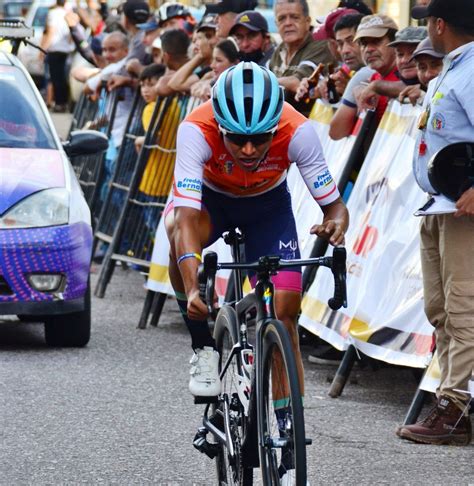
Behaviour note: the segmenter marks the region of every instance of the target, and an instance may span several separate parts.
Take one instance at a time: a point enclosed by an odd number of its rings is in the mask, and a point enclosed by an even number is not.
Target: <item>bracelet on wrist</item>
[[[186,253],[182,255],[177,259],[177,264],[180,265],[182,261],[183,261],[190,258],[194,258],[198,260],[200,262],[202,262],[202,260],[201,256],[197,253]]]

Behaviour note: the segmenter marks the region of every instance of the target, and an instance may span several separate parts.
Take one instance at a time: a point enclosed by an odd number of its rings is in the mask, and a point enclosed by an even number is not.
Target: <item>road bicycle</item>
[[[255,263],[242,263],[240,248],[244,237],[238,230],[224,234],[224,241],[232,246],[234,263],[218,263],[216,253],[210,252],[206,254],[198,272],[201,297],[208,307],[209,313],[215,317],[214,335],[220,358],[219,369],[222,382],[222,393],[213,402],[206,405],[203,418],[203,426],[199,428],[194,440],[194,447],[216,461],[218,485],[253,485],[254,469],[259,467],[263,486],[290,485],[307,486],[306,456],[306,446],[312,442],[305,435],[304,414],[296,363],[288,331],[282,322],[276,319],[274,307],[274,287],[270,277],[285,268],[315,265],[332,268],[335,284],[334,297],[327,302],[333,310],[346,305],[346,252],[344,247],[335,247],[332,256],[302,260],[284,260],[277,256],[263,256]],[[214,306],[214,287],[216,272],[220,269],[232,269],[235,301],[223,305],[216,316]],[[257,282],[252,292],[243,297],[242,280],[242,270],[253,271],[257,274]],[[279,408],[273,397],[283,395],[285,399],[283,408]],[[255,336],[252,340],[248,332],[255,325]],[[275,409],[275,403],[279,412],[278,421]]]

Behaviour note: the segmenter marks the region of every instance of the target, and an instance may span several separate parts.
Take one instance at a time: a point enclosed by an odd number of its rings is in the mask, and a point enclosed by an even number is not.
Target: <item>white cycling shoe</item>
[[[209,403],[217,400],[217,396],[221,393],[221,382],[219,376],[219,353],[211,347],[205,347],[202,349],[196,349],[190,361],[191,367],[190,374],[189,389],[191,393],[195,398],[195,403]]]

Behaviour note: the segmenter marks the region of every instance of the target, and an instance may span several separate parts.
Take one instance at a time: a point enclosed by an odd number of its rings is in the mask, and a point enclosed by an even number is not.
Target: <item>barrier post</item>
[[[341,395],[348,378],[355,362],[357,358],[356,348],[351,344],[346,351],[331,384],[328,394],[331,398],[336,398]]]

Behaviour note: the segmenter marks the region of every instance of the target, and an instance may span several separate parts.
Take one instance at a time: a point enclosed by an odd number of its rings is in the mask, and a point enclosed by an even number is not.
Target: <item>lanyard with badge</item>
[[[419,118],[418,123],[418,129],[423,131],[419,146],[419,156],[424,156],[427,150],[427,146],[425,138],[425,132],[427,127],[431,112],[431,107],[433,103],[437,98],[436,96],[440,87],[451,68],[453,62],[459,55],[453,57],[445,67],[439,79],[433,92],[434,93],[427,105],[426,109],[422,112]]]

